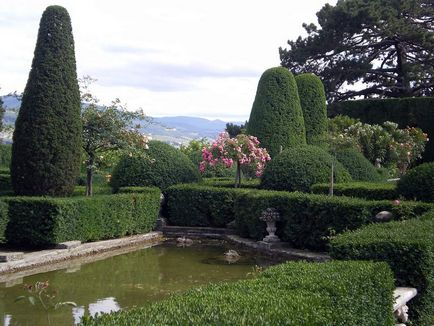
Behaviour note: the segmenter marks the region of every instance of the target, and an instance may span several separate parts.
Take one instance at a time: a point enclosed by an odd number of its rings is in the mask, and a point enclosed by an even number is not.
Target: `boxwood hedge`
[[[415,287],[418,291],[418,295],[409,302],[410,316],[415,325],[434,325],[434,213],[430,212],[421,219],[370,225],[355,231],[342,234],[331,242],[331,254],[333,258],[340,259],[384,261],[388,263],[395,275],[397,285]]]
[[[394,322],[392,314],[393,290],[393,276],[388,266],[383,263],[359,262],[338,262],[319,263],[291,262],[272,267],[260,274],[257,278],[230,283],[213,284],[206,287],[194,289],[148,306],[95,317],[85,317],[82,321],[82,326],[127,325],[290,325],[296,326],[307,325],[344,325],[348,326],[365,325],[393,326]]]
[[[426,203],[404,202],[399,205],[395,205],[390,201],[371,201],[346,197],[318,195],[251,189],[241,189],[218,187],[194,184],[171,186],[165,193],[167,201],[167,208],[165,212],[170,224],[182,226],[209,226],[222,227],[232,220],[236,219],[239,235],[260,240],[266,235],[266,224],[258,219],[262,211],[269,207],[275,208],[280,212],[282,219],[278,224],[278,235],[284,240],[299,248],[326,249],[331,236],[348,229],[352,230],[374,221],[374,216],[379,212],[385,210],[391,211],[397,220],[414,218],[421,215],[431,209],[432,205]]]
[[[342,183],[334,184],[334,194],[340,196],[356,197],[361,198],[373,200],[393,200],[399,198],[398,194],[396,190],[396,183],[382,183],[360,182],[350,182],[348,183]],[[330,184],[326,183],[321,184],[316,184],[311,187],[311,191],[316,194],[328,194],[329,192]]]
[[[110,195],[99,195],[91,197],[52,198],[44,197],[7,197],[3,199],[8,205],[9,222],[6,231],[6,236],[8,243],[24,246],[44,246],[71,240],[92,241],[119,237],[131,234],[150,232],[154,226],[158,214],[160,201],[160,192],[157,188],[144,194],[137,193]]]
[[[5,233],[8,221],[8,216],[7,205],[4,201],[0,201],[0,243],[2,243],[6,242],[6,240]]]

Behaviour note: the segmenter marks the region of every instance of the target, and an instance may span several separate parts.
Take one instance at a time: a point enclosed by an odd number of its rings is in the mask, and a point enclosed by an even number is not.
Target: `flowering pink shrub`
[[[202,150],[202,156],[203,160],[200,164],[199,168],[202,173],[205,171],[207,165],[213,166],[220,162],[221,162],[228,168],[232,167],[234,163],[237,164],[237,173],[235,187],[239,186],[240,178],[240,165],[256,164],[256,176],[261,176],[266,163],[271,160],[271,159],[266,149],[259,147],[260,143],[256,137],[240,134],[234,138],[230,138],[228,132],[224,132],[219,134],[218,138],[208,147],[204,147]]]

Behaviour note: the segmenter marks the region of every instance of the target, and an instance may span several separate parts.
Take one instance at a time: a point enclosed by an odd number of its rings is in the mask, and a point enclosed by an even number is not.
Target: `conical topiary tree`
[[[324,87],[320,79],[315,74],[307,73],[295,76],[304,119],[306,132],[306,142],[311,145],[323,146],[327,140],[327,122],[326,99]]]
[[[266,70],[261,77],[258,86],[256,95],[251,112],[248,124],[247,133],[257,137],[261,143],[261,146],[267,149],[271,157],[277,156],[281,149],[286,149],[290,147],[306,144],[306,137],[302,111],[299,99],[297,87],[294,77],[286,68],[281,67],[277,67]]]
[[[79,171],[81,142],[80,97],[77,80],[74,44],[70,19],[69,15],[65,8],[58,6],[49,6],[42,15],[31,69],[22,100],[22,104],[17,119],[13,138],[11,172],[13,189],[17,195],[42,195],[63,196],[71,194]]]

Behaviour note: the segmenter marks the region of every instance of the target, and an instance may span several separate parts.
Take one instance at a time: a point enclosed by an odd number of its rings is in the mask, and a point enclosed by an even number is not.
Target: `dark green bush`
[[[0,168],[7,168],[9,171],[11,159],[11,151],[12,145],[8,144],[0,144]]]
[[[7,239],[9,243],[25,246],[44,246],[71,240],[92,241],[119,237],[131,234],[151,232],[158,214],[160,203],[160,192],[157,188],[145,194],[137,194],[99,195],[91,197],[52,198],[32,197],[7,197],[3,200],[8,204],[9,218],[10,222],[6,231]]]
[[[326,99],[324,87],[320,79],[314,74],[308,73],[295,76],[304,119],[306,132],[306,138],[307,144],[320,146],[321,147],[325,145],[327,140],[327,122]]]
[[[208,186],[219,187],[234,188],[235,181],[234,178],[203,178],[200,184],[206,185]],[[242,180],[240,186],[242,188],[259,188],[259,181],[258,179],[254,179],[252,180]]]
[[[167,204],[166,216],[171,224],[182,226],[223,226],[234,219],[237,223],[238,233],[242,236],[261,240],[266,234],[266,224],[258,219],[262,211],[270,207],[276,208],[281,215],[282,221],[278,223],[278,235],[285,241],[298,248],[307,248],[325,250],[330,239],[334,235],[348,229],[356,229],[363,225],[373,222],[377,213],[384,210],[391,211],[395,219],[400,220],[416,218],[434,207],[429,203],[404,202],[399,205],[395,205],[390,201],[370,201],[346,197],[317,195],[248,189],[216,187],[195,184],[171,186],[165,193]]]
[[[331,244],[331,254],[334,259],[352,259],[382,261],[387,262],[394,272],[397,286],[404,286],[415,287],[419,294],[408,303],[410,316],[415,325],[434,325],[434,220],[433,215],[431,211],[423,220],[418,219],[370,225],[353,232],[349,232],[338,236]]]
[[[234,165],[230,168],[225,167],[224,163],[219,162],[214,166],[207,165],[205,172],[201,176],[207,178],[220,177],[233,177],[233,179],[235,179],[236,167],[236,165]],[[199,165],[202,160],[203,162],[201,149],[197,151],[193,151],[188,154],[188,156],[193,163],[196,169],[199,170]]]
[[[372,325],[393,326],[392,306],[393,276],[387,264],[364,262],[331,262],[320,264],[301,262],[289,262],[282,265],[272,267],[260,274],[258,278],[230,283],[215,284],[191,290],[145,307],[94,317],[85,317],[82,321],[82,326],[127,325],[272,325],[291,325],[295,326],[316,325],[343,325],[347,326]]]
[[[261,147],[266,148],[273,159],[279,153],[281,148],[286,149],[295,146],[306,144],[306,134],[301,106],[296,83],[293,74],[283,67],[277,67],[266,70],[261,77],[258,86],[257,91],[249,119],[247,130],[247,134],[256,136],[261,143]]]
[[[334,195],[342,196],[355,197],[362,198],[370,200],[393,200],[399,197],[396,190],[396,183],[389,182],[387,183],[354,182],[353,182],[348,183],[334,184]],[[316,194],[328,194],[329,192],[330,184],[326,183],[321,184],[316,184],[311,187],[311,191]]]
[[[434,201],[434,162],[430,163],[425,163],[418,166],[410,170],[398,181],[397,188],[397,193],[405,198],[425,201],[432,202]]]
[[[15,194],[30,196],[66,196],[72,193],[79,173],[81,154],[82,128],[80,114],[80,94],[77,79],[74,46],[70,17],[65,8],[58,6],[49,6],[43,13],[40,23],[36,47],[29,77],[22,98],[22,102],[16,122],[13,137],[11,170],[12,184]]]
[[[200,177],[198,169],[194,167],[188,157],[177,149],[169,145],[159,141],[149,141],[149,149],[146,153],[150,157],[124,156],[113,170],[111,185],[116,192],[120,187],[135,186],[156,186],[163,190],[172,185],[179,183],[187,183],[199,181]]]
[[[165,191],[166,203],[165,214],[170,224],[181,226],[202,226],[225,227],[227,223],[231,222],[234,218],[234,203],[236,196],[247,191],[246,189],[219,187],[215,187],[203,185],[185,185],[172,186]]]
[[[11,181],[10,175],[8,174],[0,174],[0,194],[4,192],[8,192],[12,190]]]
[[[5,233],[7,225],[9,220],[8,215],[8,208],[7,204],[3,201],[0,200],[0,243],[2,243],[6,242],[6,238]]]
[[[353,180],[358,181],[376,182],[383,181],[381,177],[376,168],[372,165],[370,161],[363,156],[360,152],[354,149],[350,148],[346,149],[340,150],[336,152],[336,159],[347,169],[351,176]]]
[[[335,162],[334,172],[335,178],[335,182],[347,182],[351,180],[351,177],[347,170],[328,153],[324,150],[315,146],[308,145],[306,146],[291,148],[284,151],[267,164],[262,177],[261,183],[261,187],[265,189],[292,191],[298,191],[309,192],[312,184],[328,182],[330,179],[332,162]]]
[[[330,239],[334,236],[346,230],[354,230],[366,224],[372,223],[376,214],[384,210],[391,211],[395,220],[411,219],[421,215],[431,209],[432,205],[423,203],[405,202],[395,206],[391,201],[369,201],[355,198],[295,193],[264,191],[253,191],[237,197],[234,209],[238,231],[241,236],[253,238],[259,240],[266,235],[266,224],[258,219],[262,211],[269,207],[277,208],[282,220],[277,225],[277,234],[285,241],[298,248],[306,248],[318,250],[326,250]]]
[[[364,123],[375,124],[381,124],[386,121],[391,121],[399,124],[399,128],[414,127],[419,127],[432,139],[434,136],[434,97],[417,97],[413,98],[379,99],[356,100],[339,102],[334,103],[328,107],[328,112],[329,116],[333,117],[339,114],[348,116],[359,119]],[[423,155],[423,161],[434,161],[434,141],[429,141],[426,145],[425,152]]]

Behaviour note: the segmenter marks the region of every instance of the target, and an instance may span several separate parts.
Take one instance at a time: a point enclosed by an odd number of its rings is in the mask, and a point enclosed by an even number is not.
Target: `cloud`
[[[252,69],[242,68],[236,68],[224,69],[200,63],[192,63],[186,64],[146,61],[146,59],[142,61],[127,62],[118,66],[94,69],[90,74],[98,79],[100,84],[104,86],[116,86],[120,85],[130,87],[142,88],[150,91],[161,92],[170,92],[195,90],[200,88],[199,83],[203,78],[257,78],[260,72]],[[125,50],[130,53],[134,52],[134,48],[121,48],[114,51]],[[140,49],[137,51],[142,51],[145,49]]]

